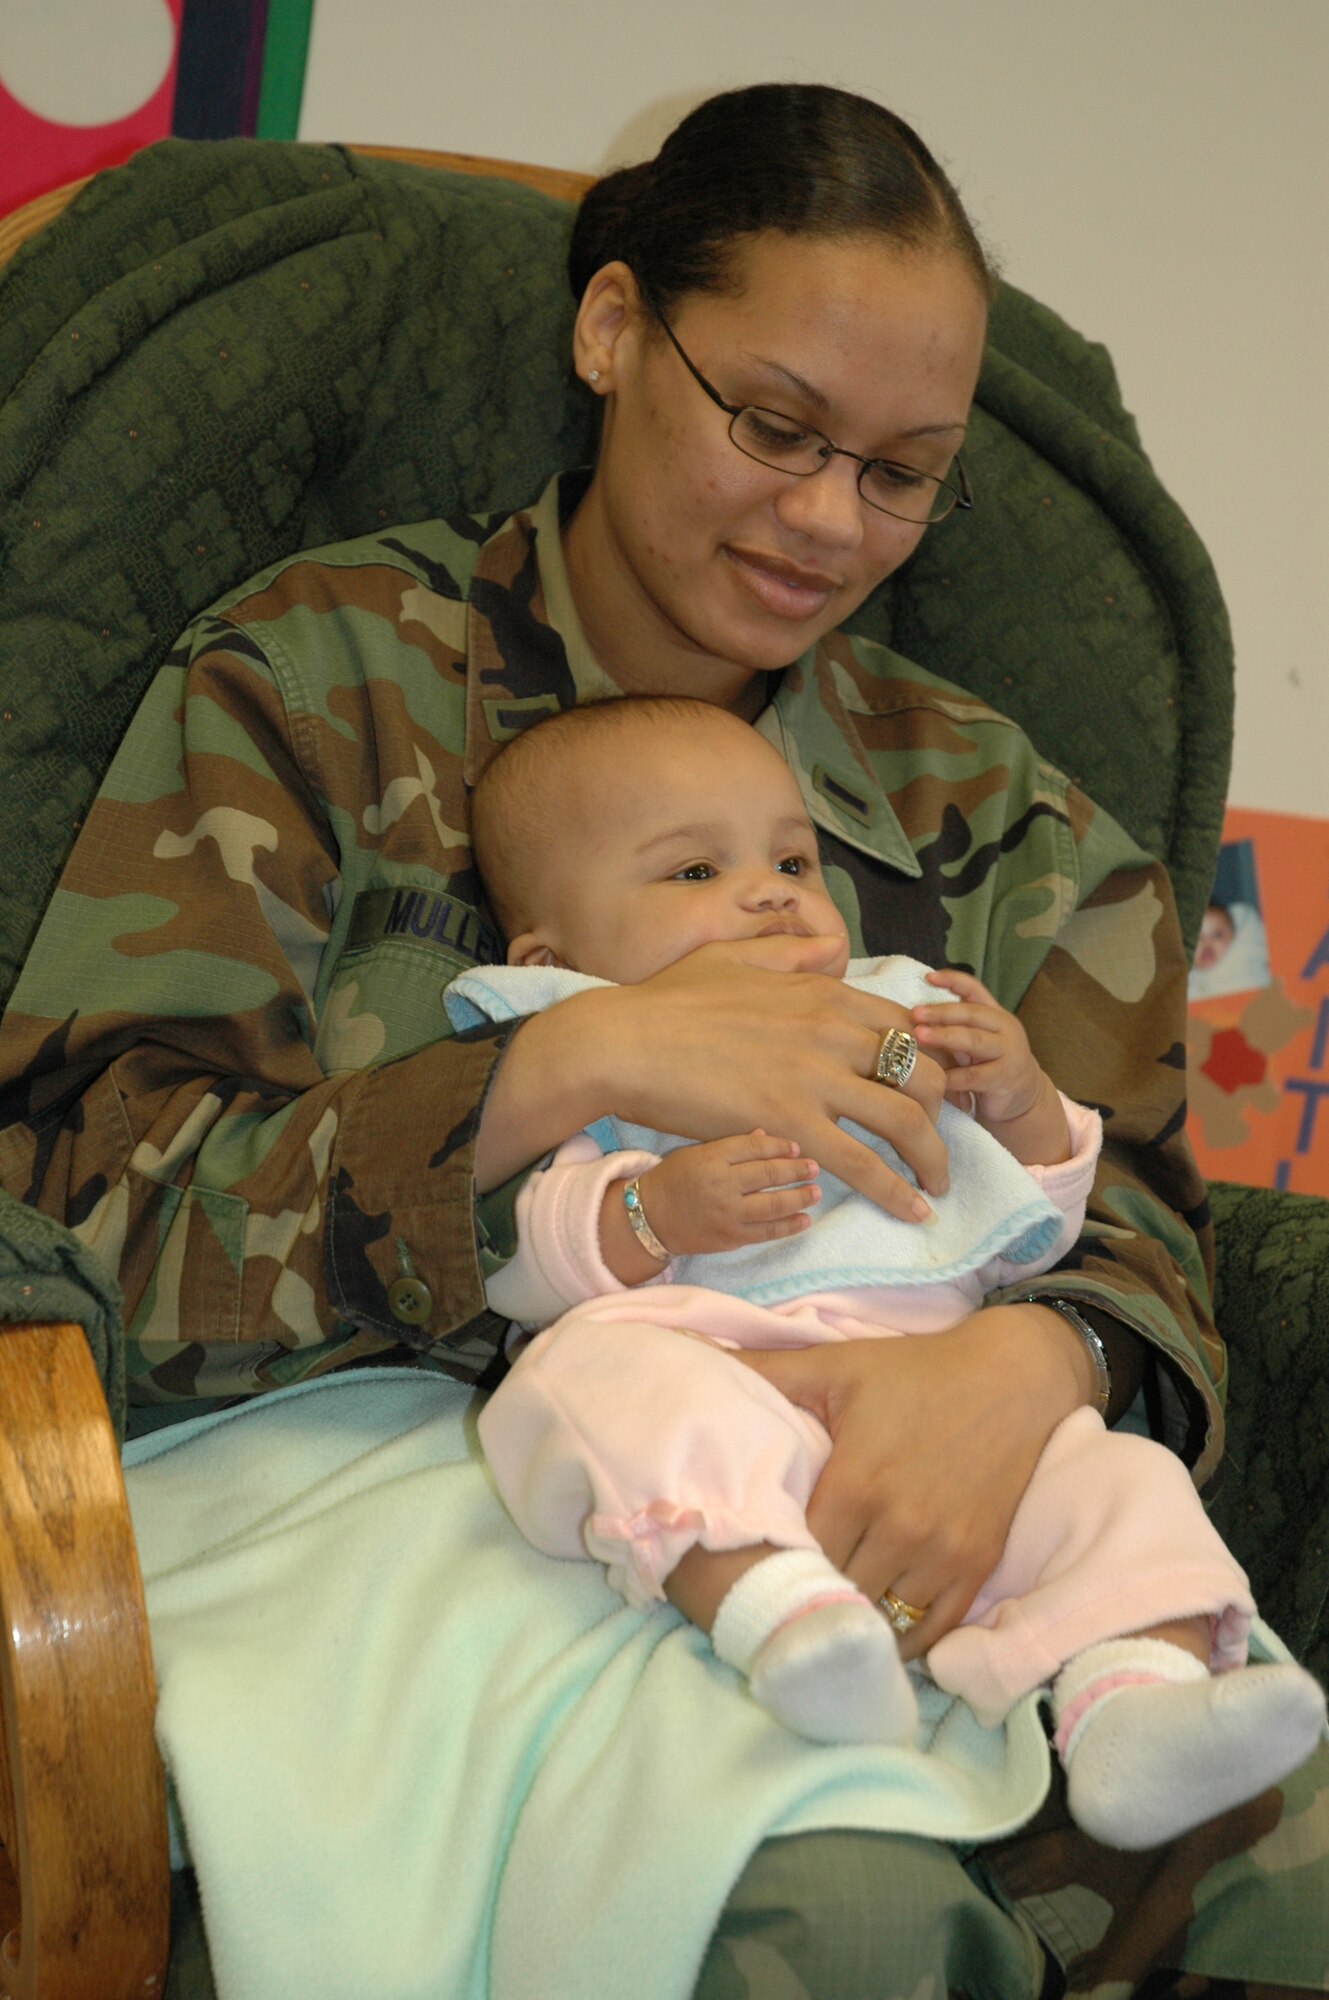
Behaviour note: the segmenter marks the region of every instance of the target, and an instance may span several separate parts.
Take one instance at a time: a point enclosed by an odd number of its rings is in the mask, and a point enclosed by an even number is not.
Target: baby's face
[[[795,779],[776,751],[752,729],[718,713],[715,726],[669,721],[603,735],[568,758],[567,820],[539,872],[538,921],[509,947],[511,963],[558,963],[623,984],[640,982],[704,944],[781,934],[840,937],[843,949],[829,971],[842,976],[849,955],[845,926],[824,885],[816,843]]]

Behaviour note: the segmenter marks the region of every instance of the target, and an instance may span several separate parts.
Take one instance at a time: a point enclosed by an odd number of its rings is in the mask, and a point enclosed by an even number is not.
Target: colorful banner
[[[1189,986],[1190,1136],[1207,1177],[1329,1195],[1329,821],[1228,808],[1213,895],[1203,923]]]
[[[40,0],[0,0],[0,216],[67,182],[118,164],[141,147],[165,137],[296,137],[313,0]]]

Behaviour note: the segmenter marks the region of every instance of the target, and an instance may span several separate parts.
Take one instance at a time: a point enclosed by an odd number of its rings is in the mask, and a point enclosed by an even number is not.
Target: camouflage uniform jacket
[[[542,712],[617,691],[586,647],[560,558],[557,481],[534,507],[496,524],[432,522],[285,560],[198,618],[163,665],[115,759],[47,912],[0,1030],[0,1183],[63,1220],[121,1276],[126,1299],[131,1401],[250,1393],[404,1344],[425,1363],[478,1379],[493,1361],[500,1326],[484,1309],[483,1277],[508,1250],[473,1199],[472,1156],[480,1105],[506,1029],[451,1036],[440,992],[460,968],[500,950],[480,903],[467,842],[467,793],[498,744]],[[759,724],[797,773],[855,956],[901,951],[933,964],[971,966],[1023,1020],[1040,1060],[1067,1095],[1102,1109],[1107,1138],[1087,1229],[1068,1262],[1036,1287],[1098,1302],[1138,1331],[1165,1363],[1153,1371],[1152,1424],[1207,1477],[1220,1451],[1222,1350],[1209,1322],[1205,1198],[1184,1140],[1184,964],[1166,873],[985,704],[876,645],[833,633],[787,670]]]

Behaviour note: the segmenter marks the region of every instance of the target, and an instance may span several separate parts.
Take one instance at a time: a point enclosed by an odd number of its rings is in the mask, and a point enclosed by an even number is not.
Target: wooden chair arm
[[[163,1989],[168,1952],[169,1884],[163,1779],[153,1737],[155,1687],[143,1599],[123,1483],[103,1399],[82,1333],[77,1326],[0,1327],[0,1848],[0,2000],[146,2000]],[[467,155],[367,146],[352,150],[388,159],[517,181],[552,195],[576,201],[592,177]],[[85,182],[54,189],[0,222],[0,264],[63,211]]]
[[[13,2000],[143,2000],[163,1990],[168,1950],[169,1875],[163,1776],[153,1737],[155,1686],[144,1602],[123,1480],[102,1393],[81,1329],[72,1325],[0,1326],[0,1833],[4,1841],[0,1886],[0,1993]]]

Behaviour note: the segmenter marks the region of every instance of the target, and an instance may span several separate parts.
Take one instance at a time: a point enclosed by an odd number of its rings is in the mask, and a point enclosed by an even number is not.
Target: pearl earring
[[[587,381],[592,385],[597,384],[601,378],[599,369],[592,369],[588,371]]]

